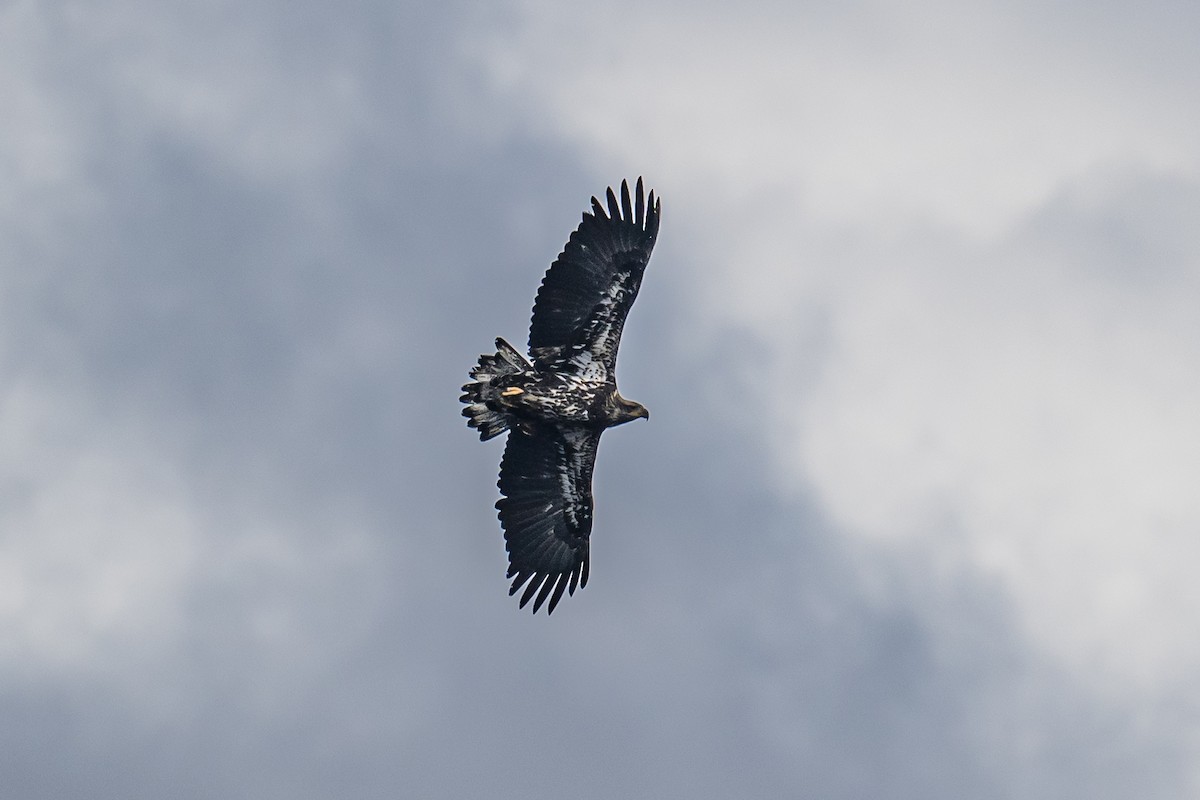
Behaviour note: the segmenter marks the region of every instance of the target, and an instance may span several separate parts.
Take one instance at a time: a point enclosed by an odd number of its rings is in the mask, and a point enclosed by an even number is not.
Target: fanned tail
[[[481,441],[486,441],[507,431],[510,426],[510,419],[508,415],[489,406],[492,390],[491,382],[495,377],[517,373],[533,368],[528,360],[518,351],[502,338],[497,337],[496,342],[497,352],[493,355],[481,355],[478,364],[471,369],[469,374],[473,381],[463,385],[460,401],[468,405],[461,412],[467,419],[468,427],[479,429]]]

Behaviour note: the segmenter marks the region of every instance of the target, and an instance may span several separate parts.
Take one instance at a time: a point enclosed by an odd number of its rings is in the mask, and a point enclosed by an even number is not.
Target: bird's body
[[[535,367],[510,376],[506,376],[491,388],[492,405],[527,427],[535,427],[540,422],[558,425],[570,424],[588,428],[602,429],[637,417],[629,415],[628,407],[623,407],[614,383],[606,380],[595,380],[569,373],[539,372]]]
[[[481,356],[463,390],[464,415],[485,441],[510,430],[498,482],[502,497],[497,504],[509,554],[510,595],[529,583],[521,599],[522,607],[535,596],[535,613],[548,598],[551,613],[565,591],[587,584],[592,517],[591,475],[600,434],[607,428],[650,415],[642,405],[622,398],[616,387],[615,362],[625,318],[637,294],[657,233],[660,209],[651,191],[647,205],[639,178],[634,201],[624,181],[619,205],[612,188],[607,191],[608,215],[597,199],[546,275],[536,298],[530,332],[530,360],[502,339],[496,339],[497,353]]]

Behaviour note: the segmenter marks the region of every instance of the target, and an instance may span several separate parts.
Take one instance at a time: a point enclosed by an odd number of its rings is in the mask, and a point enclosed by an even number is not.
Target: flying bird
[[[650,415],[644,406],[619,395],[614,371],[624,322],[637,294],[658,233],[661,207],[652,190],[646,199],[640,177],[632,199],[627,181],[620,186],[620,203],[612,188],[607,189],[607,211],[597,198],[543,278],[532,310],[528,359],[502,338],[496,338],[496,354],[482,356],[469,373],[472,381],[462,386],[463,415],[484,441],[509,431],[497,482],[502,497],[496,504],[509,558],[510,597],[525,586],[520,602],[521,609],[532,599],[534,614],[548,599],[547,614],[552,613],[564,593],[587,585],[589,570],[589,543],[593,519],[592,475],[598,443],[605,429]]]

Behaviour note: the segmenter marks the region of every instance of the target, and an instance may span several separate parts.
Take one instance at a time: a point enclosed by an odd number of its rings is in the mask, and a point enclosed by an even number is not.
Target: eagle
[[[509,431],[499,471],[498,487],[502,497],[496,504],[509,559],[510,597],[525,586],[518,606],[523,609],[532,598],[534,614],[548,601],[547,614],[551,614],[564,594],[586,586],[589,574],[589,542],[593,521],[592,474],[599,441],[605,429],[650,415],[643,405],[623,398],[616,387],[616,360],[624,323],[639,290],[658,232],[661,207],[652,190],[646,198],[640,176],[632,197],[626,180],[621,183],[619,200],[611,187],[606,190],[607,210],[596,197],[562,251],[545,274],[534,303],[529,335],[529,359],[502,338],[495,339],[496,353],[482,355],[469,373],[472,380],[462,387],[463,415],[484,441]]]

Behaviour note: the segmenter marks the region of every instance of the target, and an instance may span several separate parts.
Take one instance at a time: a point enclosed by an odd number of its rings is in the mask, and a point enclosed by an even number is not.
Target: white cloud
[[[795,476],[815,483],[832,513],[847,529],[870,537],[898,537],[944,548],[947,530],[966,540],[964,556],[971,564],[1003,578],[1040,643],[1081,670],[1123,675],[1144,684],[1181,680],[1200,660],[1200,650],[1187,632],[1200,622],[1200,597],[1188,576],[1200,549],[1188,532],[1200,525],[1200,504],[1191,488],[1200,480],[1200,427],[1194,411],[1200,401],[1200,331],[1184,297],[1195,295],[1195,276],[1145,290],[1135,263],[1127,281],[1071,268],[1024,241],[957,260],[919,251],[878,260],[842,292],[833,313],[832,349],[820,378],[806,396],[804,422],[782,457]]]
[[[1126,37],[1119,14],[1079,27],[1033,8],[925,4],[913,14],[884,4],[827,12],[766,9],[690,14],[670,6],[613,7],[581,15],[530,2],[517,30],[480,39],[498,96],[594,155],[599,180],[644,170],[664,192],[675,245],[715,322],[747,326],[779,345],[772,375],[796,371],[783,390],[759,399],[787,481],[814,486],[830,513],[851,533],[936,550],[951,542],[957,567],[1000,577],[1034,642],[1091,681],[1168,689],[1200,664],[1200,649],[1188,633],[1200,625],[1200,597],[1188,575],[1200,549],[1188,534],[1200,528],[1197,403],[1200,398],[1200,343],[1194,313],[1200,246],[1187,214],[1169,213],[1174,201],[1196,196],[1197,73],[1171,69],[1184,58],[1167,14],[1139,15],[1136,38]],[[1168,213],[1151,220],[1140,208],[1149,199]]]
[[[784,184],[802,194],[805,216],[832,222],[872,218],[878,225],[920,217],[992,234],[1053,193],[1064,178],[1111,159],[1134,159],[1161,168],[1199,169],[1191,132],[1200,120],[1193,102],[1196,78],[1164,84],[1151,75],[1109,63],[1109,52],[1092,52],[1089,43],[1046,37],[1046,20],[1018,9],[1003,11],[985,4],[904,6],[862,4],[802,11],[760,5],[719,7],[699,15],[672,4],[618,4],[588,11],[532,2],[516,35],[486,37],[472,45],[485,52],[493,81],[506,99],[526,107],[529,118],[596,151],[599,167],[649,166],[674,189],[726,196]]]

